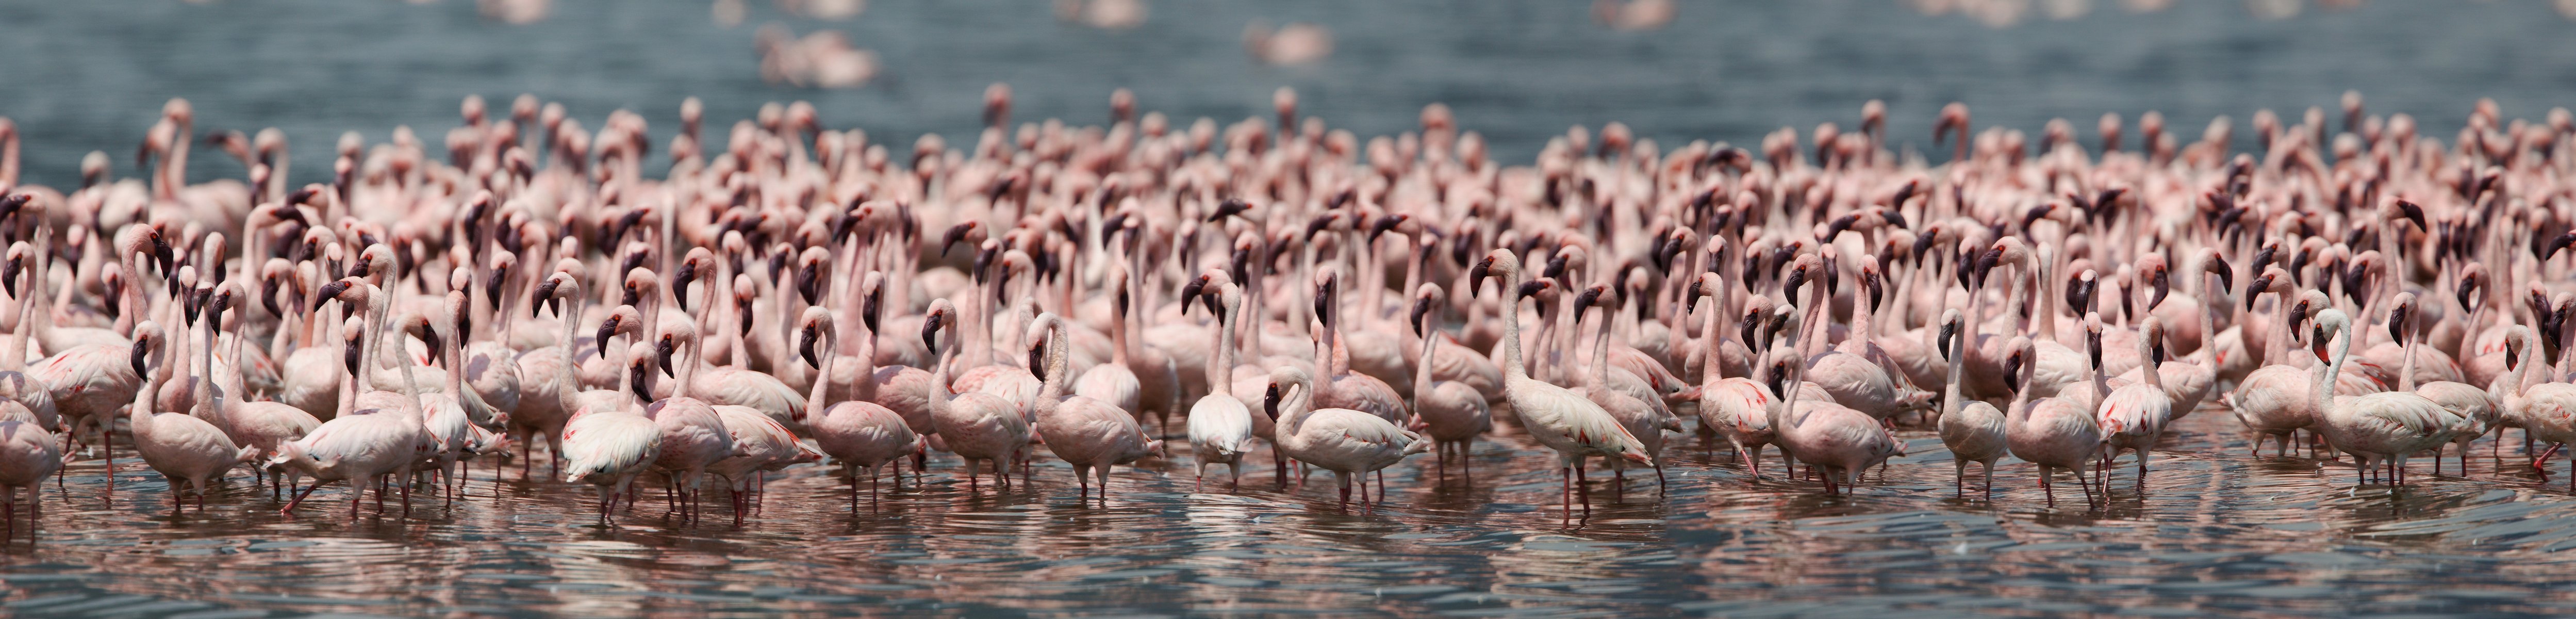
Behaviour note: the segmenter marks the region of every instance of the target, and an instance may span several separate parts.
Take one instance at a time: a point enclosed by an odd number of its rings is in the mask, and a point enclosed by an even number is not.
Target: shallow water
[[[6,612],[20,616],[489,615],[941,615],[1368,614],[1412,616],[2043,614],[2334,616],[2422,614],[2561,615],[2576,611],[2576,597],[2562,588],[2576,544],[2576,509],[2561,474],[2542,484],[2513,440],[2500,464],[2479,443],[2469,477],[2435,476],[2419,459],[2408,487],[2354,486],[2349,465],[2302,458],[2247,457],[2224,411],[2204,411],[2183,421],[2142,490],[2124,458],[2106,503],[2089,508],[2064,477],[2053,508],[2026,463],[2001,466],[1993,499],[1953,496],[1947,454],[1928,432],[1907,432],[1908,452],[1851,497],[1826,497],[1811,484],[1752,479],[1732,457],[1692,437],[1676,440],[1669,492],[1659,497],[1651,475],[1634,475],[1622,486],[1594,476],[1592,514],[1560,512],[1552,456],[1518,436],[1479,443],[1472,486],[1433,487],[1425,456],[1388,470],[1389,501],[1376,511],[1336,505],[1329,476],[1318,475],[1301,491],[1275,491],[1264,451],[1239,493],[1195,492],[1186,463],[1118,473],[1107,501],[1079,499],[1068,468],[1041,461],[1033,485],[968,490],[953,458],[935,457],[926,480],[849,509],[847,487],[818,467],[793,468],[772,480],[764,509],[739,528],[716,514],[693,526],[668,515],[655,491],[611,528],[594,524],[589,487],[474,471],[468,497],[452,506],[421,494],[408,520],[366,502],[352,523],[342,487],[324,488],[291,519],[239,474],[200,511],[172,515],[164,485],[127,454],[114,497],[102,504],[98,461],[76,465],[66,494],[48,486],[37,542],[15,541],[5,553]]]

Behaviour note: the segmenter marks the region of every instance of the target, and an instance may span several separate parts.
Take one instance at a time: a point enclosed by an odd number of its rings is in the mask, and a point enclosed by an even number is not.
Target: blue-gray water
[[[289,520],[238,474],[203,513],[171,514],[165,488],[124,451],[118,491],[104,502],[98,461],[76,464],[67,491],[48,487],[36,542],[21,537],[0,556],[0,612],[19,616],[494,615],[892,615],[1222,614],[1887,616],[2005,614],[2353,616],[2571,614],[2576,515],[2564,470],[2541,483],[2515,439],[2495,461],[2480,442],[2469,477],[2419,475],[2411,488],[2354,487],[2345,465],[2244,455],[2232,421],[2206,411],[2183,422],[2143,491],[2124,467],[2105,508],[2043,501],[2027,464],[2006,465],[1993,502],[1951,498],[1948,459],[1932,436],[1910,432],[1911,452],[1851,498],[1823,497],[1810,484],[1753,480],[1730,457],[1685,438],[1667,497],[1636,479],[1581,521],[1557,513],[1552,458],[1520,437],[1482,443],[1472,489],[1432,489],[1419,460],[1390,470],[1391,503],[1375,513],[1336,510],[1326,478],[1298,493],[1273,490],[1257,464],[1243,494],[1193,493],[1186,466],[1120,473],[1107,506],[1076,500],[1066,469],[1042,466],[1032,489],[965,491],[954,459],[936,459],[928,484],[850,513],[840,484],[810,467],[776,478],[764,511],[745,526],[672,523],[651,495],[614,530],[591,527],[588,488],[506,476],[497,488],[486,463],[456,508],[424,497],[410,520],[366,513],[350,523],[337,486]],[[1749,144],[1774,127],[1854,122],[1863,100],[1886,99],[1895,135],[1923,144],[1934,109],[1967,100],[1979,122],[2035,130],[2049,118],[2162,110],[2187,137],[2214,116],[2334,106],[2345,89],[2363,90],[2375,112],[2409,111],[2445,137],[2479,97],[2495,97],[2511,118],[2576,104],[2576,25],[2544,2],[2381,2],[2275,20],[2254,19],[2241,2],[2209,0],[2138,15],[2101,0],[2082,18],[1993,27],[1959,15],[1928,17],[1893,0],[1684,3],[1669,28],[1630,34],[1595,25],[1585,2],[1156,2],[1141,28],[1111,32],[1058,22],[1045,2],[879,0],[849,23],[792,19],[757,1],[745,26],[717,27],[704,3],[559,0],[549,21],[512,27],[477,18],[470,2],[0,1],[0,112],[23,126],[29,182],[71,185],[80,154],[100,149],[124,159],[169,96],[190,98],[202,129],[286,129],[306,176],[343,130],[381,140],[398,124],[435,140],[469,92],[503,102],[523,91],[564,103],[589,125],[620,106],[645,113],[667,137],[681,97],[700,96],[721,124],[770,101],[813,100],[827,123],[902,144],[927,131],[961,138],[977,126],[983,86],[1010,82],[1021,119],[1100,120],[1115,86],[1178,118],[1265,116],[1274,87],[1297,87],[1308,112],[1367,136],[1406,129],[1423,103],[1446,102],[1511,161],[1569,125],[1621,121],[1668,145],[1703,138]],[[834,27],[881,55],[886,73],[863,90],[819,91],[766,86],[757,75],[752,28],[774,20],[802,32]],[[1335,30],[1337,53],[1312,67],[1253,65],[1237,43],[1245,22],[1317,21]],[[197,177],[239,174],[234,163],[201,155]]]
[[[346,130],[382,141],[396,125],[409,125],[435,145],[469,93],[503,105],[522,92],[561,102],[589,127],[619,107],[644,113],[665,145],[682,97],[702,97],[713,121],[730,123],[769,101],[812,100],[829,126],[866,128],[875,140],[903,144],[928,131],[971,145],[985,85],[1007,81],[1018,95],[1016,118],[1103,122],[1111,89],[1131,87],[1144,106],[1181,119],[1267,117],[1273,89],[1296,87],[1307,112],[1368,137],[1411,129],[1423,104],[1445,101],[1507,161],[1523,161],[1568,125],[1622,122],[1669,147],[1699,138],[1750,144],[1778,126],[1854,125],[1864,101],[1886,100],[1893,136],[1927,147],[1934,112],[1952,100],[1969,102],[1978,122],[2036,130],[2051,117],[2074,120],[2087,140],[2100,114],[2161,110],[2186,140],[2216,115],[2232,115],[2241,129],[2256,110],[2270,107],[2290,119],[2313,105],[2339,119],[2338,96],[2359,89],[2375,111],[2413,113],[2432,137],[2450,138],[2478,97],[2494,97],[2509,117],[2539,118],[2552,106],[2576,106],[2576,24],[2544,0],[2370,2],[2351,10],[2307,9],[2291,19],[2258,20],[2240,0],[2190,0],[2151,14],[2123,11],[2124,0],[1977,0],[2033,4],[2021,23],[2001,29],[1955,13],[1929,18],[1903,0],[1683,1],[1669,27],[1647,32],[1616,32],[1592,20],[1590,2],[1150,1],[1150,18],[1133,30],[1107,31],[1058,21],[1046,0],[874,1],[852,22],[800,20],[754,0],[743,26],[716,26],[706,1],[555,0],[551,19],[517,27],[478,18],[471,1],[324,0],[104,1],[0,0],[0,112],[25,126],[29,182],[74,185],[80,154],[101,149],[125,161],[168,97],[190,98],[201,130],[281,127],[293,141],[298,182],[326,181],[331,144]],[[753,30],[774,21],[801,33],[836,28],[880,56],[884,74],[863,90],[826,91],[767,86],[759,77]],[[1335,33],[1336,53],[1314,65],[1278,68],[1253,64],[1239,43],[1246,23],[1322,23]],[[2070,2],[2091,7],[2081,18],[2052,20],[2038,5]],[[196,176],[240,175],[238,164],[200,156]]]

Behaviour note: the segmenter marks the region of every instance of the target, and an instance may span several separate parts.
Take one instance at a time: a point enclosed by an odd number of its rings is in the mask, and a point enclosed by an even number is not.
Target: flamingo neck
[[[1231,397],[1231,372],[1236,363],[1238,345],[1231,333],[1234,326],[1240,319],[1243,304],[1239,293],[1223,293],[1222,297],[1225,314],[1220,317],[1217,341],[1218,350],[1213,363],[1206,375],[1212,395]],[[1186,304],[1188,300],[1181,301]]]
[[[1717,292],[1713,292],[1705,296],[1707,308],[1700,310],[1707,313],[1702,321],[1703,361],[1702,383],[1714,383],[1722,378],[1722,364],[1720,360],[1726,336],[1719,322],[1723,313]]]
[[[1498,313],[1504,329],[1505,362],[1503,368],[1508,378],[1529,379],[1529,374],[1523,360],[1522,342],[1519,328],[1517,291],[1520,284],[1517,269],[1513,269],[1503,274],[1505,280],[1497,283],[1498,293],[1505,299]]]
[[[806,409],[809,415],[820,415],[825,411],[830,379],[830,371],[838,355],[833,353],[836,348],[829,346],[818,346],[816,373],[816,378],[811,386]],[[838,339],[836,329],[826,329],[822,336],[829,341]],[[872,383],[872,377],[863,375],[860,379],[860,383]],[[829,342],[835,346],[838,342]]]

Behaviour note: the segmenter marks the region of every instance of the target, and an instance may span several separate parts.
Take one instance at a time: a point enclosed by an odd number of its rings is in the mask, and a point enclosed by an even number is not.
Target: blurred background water
[[[424,496],[409,520],[375,511],[349,522],[338,487],[290,519],[237,475],[204,512],[171,513],[167,489],[129,456],[110,498],[97,460],[75,464],[66,490],[49,490],[34,543],[21,530],[0,559],[0,615],[57,617],[335,615],[763,615],[1376,614],[1389,616],[1968,615],[2554,616],[2576,612],[2567,581],[2576,520],[2565,478],[2537,479],[2517,442],[2489,460],[2483,442],[2467,476],[2428,476],[2407,489],[2349,485],[2350,469],[2307,458],[2249,458],[2221,412],[2189,418],[2143,489],[2123,470],[2105,507],[2045,500],[2024,464],[2000,470],[1994,501],[1953,498],[1938,438],[1910,431],[1910,453],[1851,498],[1824,497],[1807,484],[1754,480],[1734,458],[1687,437],[1667,494],[1634,477],[1586,519],[1559,514],[1549,455],[1519,436],[1481,443],[1474,487],[1434,487],[1418,461],[1390,470],[1391,504],[1375,512],[1336,509],[1327,484],[1277,491],[1257,464],[1243,494],[1194,493],[1184,467],[1121,472],[1107,504],[1077,499],[1064,468],[1042,464],[1032,488],[964,490],[954,458],[935,459],[928,483],[849,510],[844,487],[811,466],[783,474],[751,523],[678,524],[649,497],[614,529],[591,526],[588,488],[477,470],[468,501],[452,507]],[[2333,106],[2346,89],[2364,92],[2373,111],[2414,113],[2432,136],[2447,137],[2482,96],[2527,119],[2576,102],[2576,13],[2566,1],[2336,3],[2112,0],[1856,0],[1680,2],[1660,28],[1613,29],[1582,2],[1154,2],[1132,28],[1095,28],[1034,0],[875,1],[852,19],[821,19],[755,0],[728,26],[709,3],[556,0],[530,24],[485,17],[473,1],[0,1],[0,113],[21,125],[29,182],[72,186],[81,154],[101,149],[123,161],[170,96],[193,101],[200,130],[282,128],[292,140],[299,182],[319,181],[332,143],[347,130],[377,142],[405,124],[430,141],[457,122],[458,99],[477,93],[501,105],[522,92],[562,103],[589,126],[619,107],[643,113],[666,145],[682,97],[701,97],[718,124],[749,116],[765,101],[811,100],[829,127],[858,127],[897,145],[931,132],[970,142],[988,83],[1012,85],[1018,119],[1100,123],[1118,86],[1178,120],[1267,116],[1273,89],[1295,87],[1307,112],[1366,137],[1411,129],[1423,104],[1445,102],[1506,161],[1523,161],[1565,127],[1619,121],[1669,146],[1700,138],[1750,144],[1777,127],[1856,122],[1863,101],[1886,100],[1893,136],[1923,148],[1940,105],[1968,101],[1979,123],[2037,131],[2044,121],[2161,110],[2186,137],[2214,117]],[[858,89],[818,89],[764,81],[755,30],[772,23],[800,37],[831,29],[876,55],[879,72]],[[1254,20],[1328,27],[1333,53],[1307,65],[1265,66],[1244,51],[1243,31]],[[235,163],[204,155],[196,177],[238,175]]]
[[[2576,0],[2301,2],[2294,0],[1920,0],[1678,1],[1660,28],[1626,31],[1603,25],[1587,2],[1322,0],[1296,3],[1143,0],[1143,21],[1117,30],[1062,19],[1045,0],[877,1],[847,20],[798,16],[767,0],[747,0],[738,25],[724,26],[706,1],[551,0],[542,19],[519,26],[481,16],[471,0],[119,1],[0,0],[0,112],[23,125],[29,182],[74,185],[80,155],[98,149],[125,159],[169,97],[188,97],[203,129],[284,129],[294,146],[296,182],[326,180],[331,144],[347,130],[379,142],[403,124],[433,142],[457,122],[458,100],[477,93],[502,106],[521,92],[560,102],[588,127],[619,107],[645,114],[660,145],[676,130],[679,100],[699,96],[716,122],[748,117],[765,101],[811,100],[828,127],[864,127],[874,140],[902,145],[927,132],[971,145],[988,83],[1012,85],[1017,119],[1105,123],[1109,92],[1123,86],[1178,121],[1267,117],[1273,89],[1295,87],[1306,112],[1365,137],[1412,129],[1424,104],[1443,101],[1505,161],[1524,161],[1566,127],[1618,121],[1670,148],[1697,138],[1750,144],[1780,126],[1855,125],[1864,101],[1887,101],[1892,136],[1926,148],[1935,111],[1952,100],[1970,103],[1979,126],[2002,124],[2036,133],[2049,118],[2072,119],[2087,141],[2100,114],[2161,110],[2186,140],[2214,116],[2231,115],[2241,127],[2264,107],[2291,119],[2313,105],[2338,118],[2338,96],[2358,89],[2374,110],[2411,112],[2430,136],[2450,138],[2479,97],[2495,98],[2508,118],[2535,118],[2576,99]],[[800,36],[831,29],[877,57],[876,78],[858,89],[826,90],[764,83],[754,31],[774,23]],[[1316,23],[1332,33],[1332,54],[1303,66],[1263,66],[1244,51],[1243,32],[1252,21]],[[232,162],[197,166],[199,177],[240,174]],[[820,6],[849,0],[790,0]],[[499,7],[531,0],[482,0]]]

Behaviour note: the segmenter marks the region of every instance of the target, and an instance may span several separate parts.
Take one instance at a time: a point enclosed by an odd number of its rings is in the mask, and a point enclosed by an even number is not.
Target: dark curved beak
[[[2151,342],[2151,355],[2152,365],[2144,371],[2158,371],[2157,368],[2164,364],[2169,354],[2167,350],[2165,342],[2160,337],[2157,341]]]
[[[1532,280],[1527,282],[1523,282],[1516,292],[1515,300],[1529,297],[1550,287],[1553,284],[1548,280]]]
[[[1739,320],[1739,339],[1749,348],[1758,349],[1760,343],[1756,339],[1756,329],[1762,323],[1760,314],[1749,313]]]
[[[2028,230],[2036,221],[2045,217],[2053,209],[2052,205],[2043,204],[2030,209],[2025,213],[2020,222],[2019,229]]]
[[[1049,369],[1045,361],[1046,346],[1042,344],[1027,351],[1028,359],[1028,369],[1034,377],[1041,381],[1048,380]]]
[[[2087,353],[2092,368],[2097,371],[2102,367],[2102,358],[2103,352],[2101,342],[2102,335],[2098,332],[2088,332],[2086,337]]]
[[[1857,213],[1842,215],[1829,223],[1827,230],[1818,237],[1819,242],[1831,243],[1838,235],[1856,224],[1858,217]]]
[[[639,360],[629,369],[629,381],[632,387],[632,391],[642,400],[652,400],[648,380],[650,376],[650,365]]]
[[[971,223],[953,225],[943,233],[940,245],[941,249],[941,256],[945,256],[955,246],[963,241],[975,224]]]
[[[316,296],[314,311],[318,311],[324,303],[336,298],[348,290],[351,285],[345,280],[335,280],[325,285]]]
[[[280,283],[272,278],[263,278],[262,283],[261,299],[263,307],[274,316],[282,317],[284,316],[278,303],[276,297]]]
[[[2331,363],[2326,351],[2327,345],[2327,336],[2321,326],[2312,329],[2311,346],[2312,352],[2321,363]]]
[[[2259,273],[2277,258],[2278,246],[2267,244],[2258,250],[2250,266],[2249,272]],[[2222,257],[2220,262],[2224,262]]]
[[[1417,299],[1409,313],[1408,321],[1417,336],[1428,336],[1424,331],[1424,317],[1433,307],[1431,297],[1426,296]]]
[[[921,333],[921,337],[926,349],[932,352],[935,357],[940,350],[938,343],[938,334],[940,330],[944,313],[934,313],[927,317]]]
[[[639,289],[632,285],[628,285],[623,288],[623,293],[620,298],[620,305],[635,305],[641,301],[641,294]]]
[[[2220,279],[2220,290],[2233,289],[2233,267],[2222,257],[2213,256],[2210,263],[2205,268],[2211,269],[2211,273]]]
[[[1263,406],[1265,414],[1275,421],[1279,416],[1278,408],[1282,397],[1279,385],[1274,382],[1267,387]]]
[[[1805,285],[1808,275],[1808,269],[1799,268],[1793,270],[1786,279],[1784,285],[1785,296],[1792,303],[1796,303],[1798,299],[1798,291]]]
[[[1982,282],[1986,281],[1986,276],[1999,261],[2002,252],[1998,249],[1991,249],[1978,257],[1974,268],[1978,281]]]
[[[1329,326],[1339,325],[1336,321],[1338,317],[1336,298],[1338,289],[1338,278],[1329,278],[1318,287],[1314,305],[1315,315]]]
[[[2257,295],[2268,287],[2273,279],[2269,274],[2255,276],[2250,282],[2243,292],[2244,300],[2244,311],[2252,311]]]
[[[2151,278],[2150,282],[2152,291],[2146,310],[2152,312],[2170,293],[2170,276],[2169,271],[2160,269]]]
[[[420,334],[435,365],[444,365],[446,343],[436,330],[424,328]]]
[[[600,356],[606,359],[609,342],[622,319],[612,316],[603,321],[596,333],[594,340]],[[568,321],[576,318],[566,317]]]
[[[692,295],[688,293],[688,287],[698,278],[698,268],[695,262],[684,261],[677,269],[670,283],[671,289],[675,294],[677,306],[683,311],[690,311],[690,304]]]
[[[505,268],[495,268],[487,279],[485,291],[488,305],[498,308],[503,297],[504,285],[509,275],[509,270]]]
[[[1958,336],[1958,325],[1954,323],[1944,323],[1941,327],[1936,340],[1938,351],[1946,362],[1953,356],[1954,339]]]
[[[1370,242],[1375,242],[1380,235],[1411,219],[1409,214],[1395,214],[1382,217],[1371,224],[1365,239]]]
[[[554,297],[555,291],[560,287],[560,281],[550,278],[539,284],[530,297],[529,311],[532,318],[536,316],[538,311],[544,307],[547,303],[555,301]]]
[[[2423,210],[2420,206],[2409,201],[2399,200],[2397,206],[2407,220],[2411,221],[2420,229],[2431,230],[2427,224]]]
[[[1595,286],[1586,289],[1577,295],[1573,305],[1569,309],[1579,316],[1588,308],[1593,306],[1605,291],[1603,287]]]
[[[818,303],[821,292],[820,261],[804,265],[795,275],[794,284],[796,290],[809,306]]]
[[[361,367],[362,355],[362,346],[360,341],[349,341],[344,344],[343,357],[344,368],[351,375],[357,375]]]
[[[2408,341],[2403,335],[2406,329],[2406,321],[2410,316],[2412,309],[2405,305],[2400,305],[2391,309],[2390,315],[2386,327],[2392,341],[2402,344]]]
[[[1474,295],[1481,289],[1481,285],[1484,280],[1491,276],[1491,268],[1494,262],[1490,257],[1476,263],[1469,271],[1469,294]]]
[[[2025,362],[2021,354],[2015,353],[2007,358],[2003,366],[2004,373],[2003,378],[2009,391],[2017,393],[2022,387],[2021,383],[2022,377],[2022,367]]]
[[[871,334],[879,330],[884,294],[882,289],[871,290],[871,291],[863,297],[861,318],[863,323]]]
[[[1540,277],[1548,279],[1561,279],[1566,271],[1568,264],[1568,259],[1566,255],[1560,254],[1551,257],[1541,271]]]
[[[2472,309],[2472,302],[2475,297],[2475,292],[2482,286],[2474,279],[2466,279],[2456,288],[2455,298],[2460,307]]]
[[[820,369],[819,359],[814,351],[813,346],[816,342],[817,331],[810,326],[802,330],[798,346],[799,355],[809,367]]]
[[[153,254],[164,274],[173,272],[175,260],[174,252],[164,237],[155,234],[153,238]]]
[[[1938,234],[1926,233],[1917,236],[1911,249],[1911,256],[1913,261],[1919,264],[1930,249],[1937,244]]]
[[[1882,277],[1876,274],[1871,274],[1863,281],[1868,297],[1868,307],[1872,312],[1881,307],[1885,294]]]
[[[1202,275],[1187,282],[1182,289],[1179,297],[1182,301],[1183,311],[1186,316],[1189,306],[1189,301],[1200,298],[1206,286],[1210,280],[1208,276]]]
[[[676,373],[673,368],[673,359],[676,346],[675,341],[665,336],[656,344],[656,352],[659,368],[664,375],[676,377]]]
[[[1703,280],[1694,278],[1688,290],[1688,294],[1685,298],[1685,303],[1692,302],[1708,294]]]
[[[1205,220],[1211,223],[1219,221],[1227,217],[1236,215],[1247,211],[1251,208],[1248,203],[1240,199],[1229,198],[1220,203],[1216,210]]]
[[[138,339],[131,345],[130,360],[130,367],[138,377],[148,377],[149,375],[146,371],[146,357],[151,348],[152,342],[148,339]]]
[[[2562,234],[2554,238],[2546,245],[2546,249],[2541,259],[2544,261],[2548,260],[2561,250],[2576,244],[2576,231]]]

